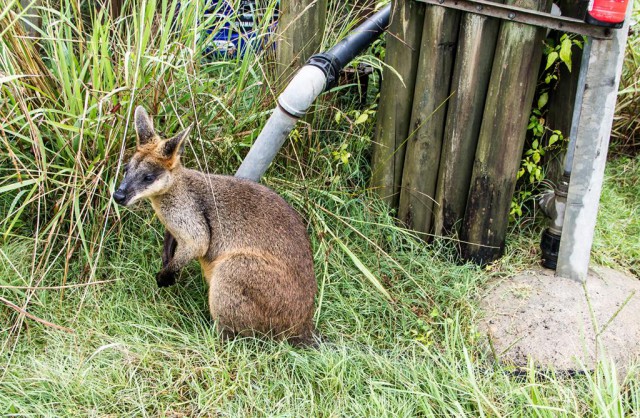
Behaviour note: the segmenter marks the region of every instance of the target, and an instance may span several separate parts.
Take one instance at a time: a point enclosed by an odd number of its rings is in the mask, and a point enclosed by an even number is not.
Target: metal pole
[[[633,2],[630,0],[627,11],[627,18],[623,27],[615,32],[611,40],[588,39],[591,45],[585,79],[585,85],[582,102],[579,106],[580,112],[574,153],[562,235],[558,257],[556,275],[577,280],[584,281],[587,276],[599,201],[603,180],[608,147],[629,25],[630,13]]]

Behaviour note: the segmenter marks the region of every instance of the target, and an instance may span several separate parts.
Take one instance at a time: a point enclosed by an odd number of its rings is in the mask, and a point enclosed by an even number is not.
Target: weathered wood
[[[39,0],[21,0],[20,2],[22,7],[26,12],[25,20],[29,23],[24,22],[24,26],[25,30],[28,36],[33,37],[39,36],[38,29],[40,29],[42,24],[42,19],[38,12],[36,8],[41,5]]]
[[[387,69],[384,73],[373,149],[371,186],[392,208],[396,208],[398,204],[407,137],[408,137],[418,58],[419,55],[425,5],[411,0],[395,0],[392,7],[391,23],[386,35],[387,44],[385,61],[386,65],[394,70],[397,74]]]
[[[448,105],[447,117],[436,191],[436,204],[434,208],[434,234],[453,234],[458,231],[464,215],[479,132],[481,126],[485,100],[491,71],[500,21],[489,17],[467,13],[462,16],[451,89],[452,95]]]
[[[502,22],[500,30],[478,143],[461,237],[462,256],[466,259],[481,264],[493,261],[503,253],[511,200],[515,187],[516,174],[520,163],[530,111],[536,84],[542,51],[542,39],[546,30],[513,22]],[[549,11],[551,3],[546,0],[516,0],[508,4],[544,11]]]
[[[547,126],[551,129],[561,131],[565,138],[569,138],[571,128],[581,63],[582,59],[582,49],[573,45],[572,50],[572,71],[568,70],[565,65],[560,65],[559,81],[556,87],[549,92],[548,112],[545,116]],[[541,163],[546,167],[545,178],[555,184],[560,180],[563,174],[563,151],[547,152]],[[559,0],[557,3],[563,15],[584,20],[588,2],[583,0]],[[550,35],[558,42],[563,33],[553,30]],[[547,135],[546,140],[551,135]]]
[[[278,25],[276,46],[277,62],[277,76],[279,88],[284,88],[291,77],[313,54],[319,52],[324,31],[326,18],[327,0],[281,0]]]
[[[114,20],[119,17],[120,17],[122,11],[122,7],[124,3],[124,0],[110,0],[110,12],[111,16]]]
[[[404,165],[399,207],[399,217],[407,227],[423,233],[430,232],[435,191],[447,110],[447,104],[458,35],[460,12],[436,6],[427,6],[425,14],[413,105],[409,137]]]
[[[569,71],[564,64],[560,65],[559,77],[559,81],[556,87],[549,92],[549,100],[548,111],[545,118],[547,127],[553,130],[560,130],[565,138],[569,138],[572,122],[572,118],[576,93],[578,86],[578,78],[580,70],[580,65],[582,57],[582,49],[575,46],[572,49],[572,71]],[[563,175],[563,165],[562,163],[563,151],[557,150],[558,151],[546,153],[541,164],[546,167],[545,178],[556,184]],[[546,146],[550,135],[546,135],[544,146]],[[557,33],[555,38],[559,39],[561,34]]]
[[[558,258],[557,275],[564,277],[584,281],[587,276],[592,245],[612,123],[626,44],[631,6],[630,2],[627,12],[627,17],[624,27],[616,31],[612,40],[588,40],[592,43],[586,47],[584,53],[589,54],[588,65],[586,69],[584,93],[579,110],[580,114],[576,137],[576,143],[562,234]],[[585,58],[582,65],[588,64]]]

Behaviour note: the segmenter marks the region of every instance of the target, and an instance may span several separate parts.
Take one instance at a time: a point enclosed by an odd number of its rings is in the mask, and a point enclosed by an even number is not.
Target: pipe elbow
[[[316,67],[311,65],[305,65],[299,70],[279,97],[278,103],[281,108],[292,116],[299,118],[303,116],[314,101],[325,89],[326,77],[323,71]]]
[[[556,195],[554,190],[548,190],[539,198],[538,203],[540,208],[546,217],[553,218],[555,214],[555,203]]]

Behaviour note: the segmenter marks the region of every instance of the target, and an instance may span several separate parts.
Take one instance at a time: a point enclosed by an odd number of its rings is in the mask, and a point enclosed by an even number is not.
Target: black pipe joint
[[[327,80],[325,87],[325,91],[329,90],[337,84],[340,71],[348,64],[359,54],[369,47],[386,29],[389,24],[391,9],[391,4],[388,4],[379,11],[367,19],[347,36],[333,47],[324,53],[316,54],[311,57],[307,63],[320,69],[325,73]]]
[[[306,64],[319,68],[325,74],[326,82],[324,91],[328,91],[336,85],[338,81],[339,72],[343,68],[344,64],[340,63],[336,57],[331,54],[325,53],[319,53],[310,57]]]
[[[545,268],[556,270],[557,266],[560,244],[561,236],[556,234],[552,232],[547,227],[543,232],[541,240],[542,264]]]

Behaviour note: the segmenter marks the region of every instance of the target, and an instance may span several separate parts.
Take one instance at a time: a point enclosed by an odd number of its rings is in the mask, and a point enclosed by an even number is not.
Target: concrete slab
[[[480,324],[480,331],[491,340],[493,351],[503,363],[524,367],[530,357],[542,368],[570,371],[594,368],[596,357],[613,359],[619,371],[625,370],[630,363],[640,357],[640,279],[608,268],[597,268],[590,271],[585,283],[555,276],[553,271],[543,269],[526,272],[512,278],[502,279],[492,284],[480,303],[485,314]]]

